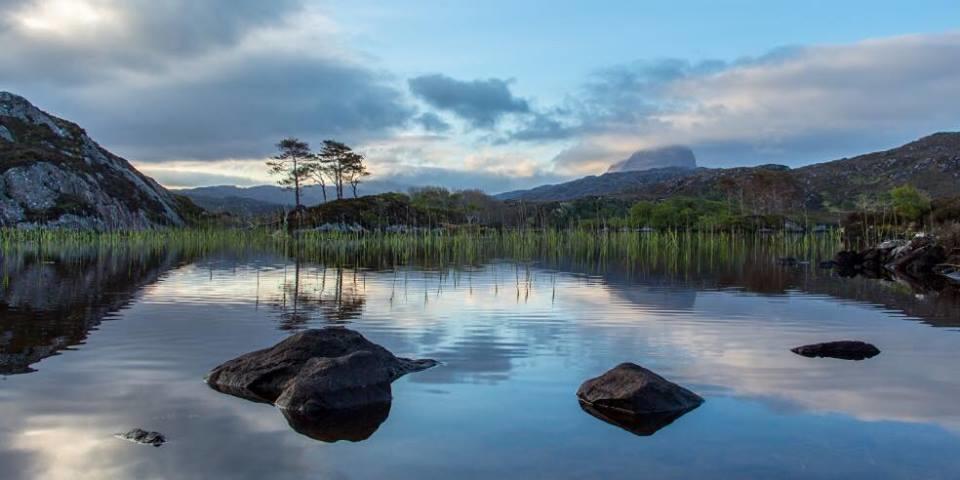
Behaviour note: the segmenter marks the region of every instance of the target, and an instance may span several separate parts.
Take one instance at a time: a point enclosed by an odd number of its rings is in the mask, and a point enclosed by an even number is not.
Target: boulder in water
[[[405,374],[435,366],[437,362],[430,360],[411,360],[397,357],[381,346],[369,341],[357,332],[344,328],[308,329],[295,334],[272,347],[248,353],[215,367],[206,377],[207,384],[221,392],[256,401],[274,403],[291,384],[303,387],[306,377],[291,383],[309,365],[317,367],[317,360],[344,357],[357,352],[366,352],[372,362],[376,363],[377,367],[364,369],[365,377],[352,380],[358,384],[389,383]],[[327,370],[331,375],[350,374],[347,368]],[[316,369],[305,370],[315,382],[323,378],[315,375]]]
[[[370,436],[386,418],[392,401],[391,382],[406,374],[435,366],[437,362],[430,360],[412,360],[398,357],[354,331],[343,328],[310,329],[293,335],[272,347],[243,355],[214,368],[206,378],[207,383],[216,390],[253,401],[276,404],[294,429],[310,437],[330,442],[340,440],[360,441]]]
[[[603,420],[621,427],[639,435],[650,435],[679,417],[702,404],[704,400],[696,394],[667,380],[653,372],[633,363],[622,363],[598,377],[588,380],[581,385],[577,393],[578,398],[585,411]]]
[[[817,357],[824,357],[851,360],[862,360],[871,358],[879,354],[880,350],[874,345],[860,341],[836,341],[796,347],[790,350],[795,353],[803,356],[812,358]]]

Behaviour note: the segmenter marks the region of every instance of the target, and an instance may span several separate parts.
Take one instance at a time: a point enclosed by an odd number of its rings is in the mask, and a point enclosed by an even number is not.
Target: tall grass
[[[158,251],[176,249],[191,259],[213,253],[269,252],[303,260],[333,265],[378,269],[409,265],[430,268],[477,265],[499,260],[559,266],[566,265],[599,268],[612,262],[640,269],[653,266],[670,271],[694,272],[721,264],[768,262],[776,262],[779,257],[793,257],[814,262],[831,256],[842,244],[839,234],[801,235],[784,233],[768,235],[728,232],[713,233],[673,230],[646,233],[621,231],[601,232],[577,229],[564,230],[442,231],[429,231],[409,233],[351,233],[307,232],[294,236],[261,230],[199,229],[172,229],[155,231],[97,233],[61,230],[0,230],[0,253],[5,255],[27,251],[42,255],[55,255],[60,258],[95,255],[99,252],[120,250],[141,251]]]

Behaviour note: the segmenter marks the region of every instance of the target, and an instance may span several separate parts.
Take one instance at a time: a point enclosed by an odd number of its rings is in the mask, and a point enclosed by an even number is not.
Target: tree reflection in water
[[[365,303],[363,274],[352,268],[317,266],[313,268],[306,267],[301,259],[294,259],[291,272],[287,269],[277,294],[267,301],[269,305],[279,312],[280,324],[279,328],[283,330],[298,330],[306,328],[312,321],[320,321],[329,324],[345,324],[358,317],[362,314]]]

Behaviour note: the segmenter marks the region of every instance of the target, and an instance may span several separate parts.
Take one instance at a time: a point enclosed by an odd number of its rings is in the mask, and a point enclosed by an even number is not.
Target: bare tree
[[[301,197],[302,187],[310,176],[312,169],[313,156],[307,143],[293,137],[287,137],[276,145],[280,153],[266,162],[271,174],[281,175],[278,184],[295,191],[295,205],[298,210],[302,206]]]

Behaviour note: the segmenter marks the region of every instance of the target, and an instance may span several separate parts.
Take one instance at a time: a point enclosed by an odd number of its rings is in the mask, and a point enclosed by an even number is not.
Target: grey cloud
[[[147,2],[108,2],[109,7],[121,9],[130,23],[123,30],[136,31],[127,43],[118,44],[108,31],[88,42],[71,42],[57,37],[47,41],[10,30],[0,33],[0,40],[16,48],[0,49],[0,86],[29,98],[40,107],[80,124],[106,147],[133,160],[151,161],[261,157],[270,153],[278,138],[292,134],[311,140],[334,137],[353,142],[386,136],[391,129],[405,126],[415,113],[392,77],[342,56],[307,55],[295,49],[264,51],[241,48],[247,34],[261,26],[282,27],[298,12],[299,1],[263,2],[253,0],[208,2]],[[129,71],[154,66],[146,83]]]
[[[278,137],[292,135],[318,141],[322,138],[336,137],[352,142],[383,134],[389,129],[403,125],[412,116],[413,110],[406,105],[400,92],[391,86],[388,80],[369,70],[330,61],[302,62],[296,58],[251,57],[205,81],[140,91],[136,89],[98,94],[96,103],[98,112],[90,116],[90,130],[101,138],[141,160],[196,159],[263,156],[271,151]]]
[[[582,128],[574,126],[570,126],[559,120],[562,114],[558,110],[550,113],[536,112],[518,129],[509,133],[507,136],[496,140],[496,143],[507,143],[511,141],[545,141],[558,140],[568,138],[576,134]]]
[[[415,122],[429,132],[439,133],[443,133],[447,132],[453,127],[438,115],[432,112],[426,112],[415,118]]]
[[[467,189],[479,189],[492,194],[519,189],[529,188],[546,183],[555,183],[566,179],[547,173],[539,173],[529,176],[519,176],[477,171],[468,171],[435,167],[420,167],[412,166],[399,169],[400,173],[389,176],[390,183],[394,185],[415,186],[439,185],[458,190]]]
[[[268,2],[257,0],[214,0],[199,2],[191,0],[168,0],[160,2],[151,0],[107,0],[94,4],[112,13],[112,21],[122,21],[123,25],[115,24],[99,26],[95,36],[58,34],[32,35],[18,28],[13,14],[31,6],[42,5],[42,0],[7,0],[0,4],[0,24],[4,27],[0,34],[0,43],[17,47],[0,49],[3,81],[21,81],[69,87],[100,82],[120,72],[160,74],[171,73],[171,61],[180,61],[233,45],[242,39],[251,29],[282,23],[301,8],[302,0],[280,0]]]
[[[509,81],[493,78],[485,80],[462,81],[440,74],[433,74],[413,78],[408,81],[411,92],[416,96],[435,108],[455,113],[476,128],[493,128],[500,118],[507,114],[516,113],[528,113],[531,108],[525,99],[514,96],[509,87]]]

